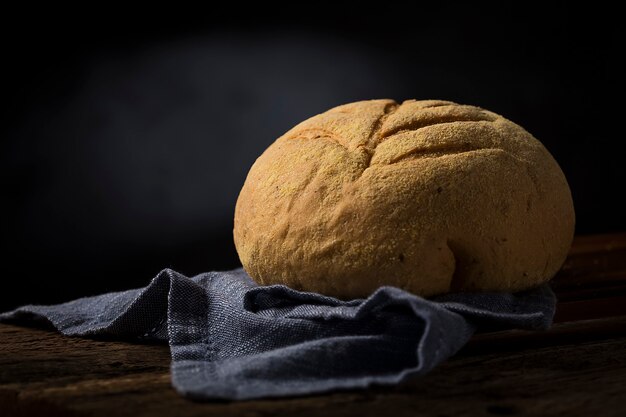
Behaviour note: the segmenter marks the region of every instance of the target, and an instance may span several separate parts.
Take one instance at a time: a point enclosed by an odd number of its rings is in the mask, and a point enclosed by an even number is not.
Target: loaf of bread
[[[371,100],[342,105],[302,122],[274,142],[254,163],[240,193],[235,210],[234,239],[243,267],[259,284],[284,284],[299,290],[312,291],[344,299],[366,297],[380,286],[392,285],[425,297],[456,291],[517,291],[534,287],[552,278],[564,261],[574,234],[574,211],[570,190],[561,169],[541,143],[521,127],[496,114],[477,107],[436,100],[415,101]]]

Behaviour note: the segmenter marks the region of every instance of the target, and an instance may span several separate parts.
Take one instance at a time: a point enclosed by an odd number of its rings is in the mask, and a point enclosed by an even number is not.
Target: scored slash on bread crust
[[[365,297],[381,285],[394,285],[425,297],[452,291],[516,291],[535,286],[551,278],[563,262],[573,237],[574,211],[569,188],[559,166],[540,142],[519,126],[494,113],[476,107],[435,100],[414,101],[372,100],[342,105],[304,121],[279,138],[255,162],[240,193],[235,212],[234,240],[245,271],[261,284],[279,283],[342,298]]]

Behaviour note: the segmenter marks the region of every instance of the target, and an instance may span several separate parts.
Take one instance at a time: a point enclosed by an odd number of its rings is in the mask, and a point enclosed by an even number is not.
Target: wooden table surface
[[[552,283],[559,300],[554,327],[546,332],[508,331],[476,335],[461,352],[428,375],[401,386],[296,398],[234,402],[196,403],[179,397],[170,386],[168,346],[98,341],[65,337],[50,331],[0,324],[0,416],[230,416],[239,415],[257,417],[279,414],[289,416],[385,416],[488,416],[509,415],[626,416],[626,234],[577,236],[567,262]]]

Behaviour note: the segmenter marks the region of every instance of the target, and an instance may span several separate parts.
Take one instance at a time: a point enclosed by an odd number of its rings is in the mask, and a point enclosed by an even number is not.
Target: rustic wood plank
[[[614,317],[554,324],[548,332],[537,331],[513,330],[476,334],[458,355],[471,355],[503,352],[522,351],[528,349],[534,349],[585,343],[615,338],[626,337],[626,315]]]
[[[297,398],[229,403],[225,402],[195,403],[178,396],[170,386],[168,347],[164,345],[139,345],[130,343],[70,338],[45,330],[0,324],[0,416],[108,416],[179,416],[262,416],[278,414],[290,416],[309,416],[322,414],[330,416],[361,415],[487,416],[500,415],[575,416],[596,413],[606,416],[626,416],[626,252],[626,234],[609,235],[577,237],[568,260],[554,281],[554,287],[560,301],[555,326],[546,332],[505,331],[478,335],[456,356],[427,376],[402,386]]]
[[[552,281],[553,288],[563,297],[567,291],[580,290],[586,288],[600,288],[604,286],[622,286],[626,284],[626,232],[617,234],[580,236],[575,238],[569,255],[560,271]],[[580,293],[582,298],[586,298],[584,293]]]
[[[626,232],[617,234],[582,236],[576,237],[569,255],[561,270],[552,281],[551,285],[557,295],[559,302],[554,322],[560,322],[626,315]]]
[[[16,359],[14,350],[3,345],[0,353],[0,404],[3,410],[9,410],[23,416],[50,413],[54,415],[134,416],[173,415],[187,416],[204,415],[315,415],[321,411],[330,416],[351,415],[376,416],[386,412],[396,415],[491,415],[508,414],[553,415],[601,412],[605,415],[620,415],[617,411],[626,412],[626,404],[623,395],[626,384],[626,317],[606,320],[559,324],[546,333],[508,332],[481,336],[457,356],[426,377],[396,388],[380,388],[359,392],[348,392],[312,397],[232,403],[225,402],[195,403],[180,398],[170,387],[167,348],[163,346],[141,346],[119,342],[103,342],[70,338],[42,330],[0,325],[0,339],[17,338],[31,360]]]

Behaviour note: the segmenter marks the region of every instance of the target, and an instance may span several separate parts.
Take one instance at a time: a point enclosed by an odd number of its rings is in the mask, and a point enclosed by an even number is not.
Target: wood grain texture
[[[552,282],[552,286],[558,296],[559,302],[555,318],[555,322],[590,319],[595,318],[609,317],[626,314],[626,233],[602,235],[582,236],[576,238],[566,261],[561,270]]]
[[[586,416],[596,413],[605,416],[626,416],[626,305],[621,298],[626,285],[626,234],[577,238],[568,261],[553,283],[560,300],[558,322],[548,332],[508,331],[479,334],[456,356],[427,376],[395,388],[377,388],[306,397],[260,401],[195,403],[181,398],[170,386],[168,347],[163,345],[140,345],[118,342],[70,338],[45,330],[0,324],[0,416],[239,416],[264,416],[275,415],[298,416],[378,416],[382,415],[465,416],[529,415],[546,416]]]

